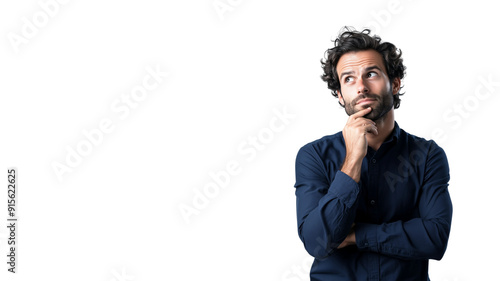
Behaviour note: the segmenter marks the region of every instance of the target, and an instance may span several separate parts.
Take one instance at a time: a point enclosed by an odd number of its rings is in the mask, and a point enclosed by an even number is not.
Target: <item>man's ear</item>
[[[398,77],[397,77],[393,79],[392,84],[392,94],[395,95],[398,93],[401,87],[401,79]]]

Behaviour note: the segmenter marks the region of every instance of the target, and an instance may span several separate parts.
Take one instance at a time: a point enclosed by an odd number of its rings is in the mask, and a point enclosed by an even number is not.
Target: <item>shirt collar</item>
[[[386,142],[390,142],[394,140],[397,142],[399,140],[400,134],[400,128],[397,122],[395,120],[393,130],[389,136],[387,137]]]

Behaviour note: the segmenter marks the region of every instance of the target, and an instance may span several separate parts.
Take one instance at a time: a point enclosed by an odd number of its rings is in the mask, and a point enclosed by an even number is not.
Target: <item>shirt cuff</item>
[[[350,176],[341,171],[337,171],[334,179],[329,188],[329,193],[338,198],[345,204],[348,206],[352,206],[355,203],[359,193],[360,185],[353,180]]]
[[[363,251],[367,251],[378,252],[377,234],[377,230],[378,226],[375,224],[360,223],[356,223],[354,231],[355,233],[356,243],[359,250]]]

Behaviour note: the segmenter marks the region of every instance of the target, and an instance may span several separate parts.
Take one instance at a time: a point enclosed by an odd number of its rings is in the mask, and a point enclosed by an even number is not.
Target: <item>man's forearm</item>
[[[350,232],[344,240],[338,247],[338,249],[340,249],[351,245],[355,245],[356,243],[356,238],[354,229],[355,223],[353,223],[351,227],[351,231]]]
[[[363,158],[359,159],[352,159],[348,156],[347,155],[342,166],[341,171],[350,177],[357,183],[359,183],[361,174],[361,170],[362,162]]]
[[[356,243],[360,251],[369,251],[408,260],[415,259],[419,260],[424,259],[441,259],[446,249],[450,228],[450,222],[442,219],[424,220],[426,219],[417,218],[406,222],[399,221],[390,223],[376,224],[357,223],[355,230],[356,232]]]

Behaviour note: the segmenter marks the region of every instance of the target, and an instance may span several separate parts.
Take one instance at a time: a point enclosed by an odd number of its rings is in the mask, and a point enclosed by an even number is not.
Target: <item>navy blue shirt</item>
[[[345,157],[345,145],[342,132],[319,139],[304,146],[299,150],[296,161],[296,181],[295,188],[297,203],[297,216],[299,236],[309,254],[315,258],[310,275],[312,280],[428,280],[428,259],[441,259],[446,249],[450,230],[452,215],[452,205],[448,191],[449,171],[447,159],[443,150],[433,140],[429,141],[407,133],[396,124],[393,131],[377,151],[369,147],[366,156],[363,160],[360,182],[358,183],[340,170]],[[349,233],[354,222],[356,244],[341,249],[337,249]]]

